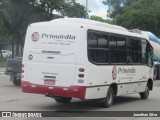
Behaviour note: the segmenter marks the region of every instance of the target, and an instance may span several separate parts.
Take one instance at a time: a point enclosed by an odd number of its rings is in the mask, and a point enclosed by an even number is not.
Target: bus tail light
[[[78,69],[79,73],[78,75],[79,79],[78,80],[77,79],[78,83],[84,83],[84,78],[83,80],[84,76],[84,73],[85,69],[84,68],[80,68]]]
[[[79,79],[80,78],[83,78],[84,76],[84,74],[78,74]]]
[[[22,64],[22,73],[24,73],[24,64]]]
[[[21,79],[25,78],[24,77],[24,73],[23,75],[24,71],[24,64],[22,64],[22,68],[21,75]]]
[[[79,72],[84,72],[86,70],[83,68],[79,68]]]

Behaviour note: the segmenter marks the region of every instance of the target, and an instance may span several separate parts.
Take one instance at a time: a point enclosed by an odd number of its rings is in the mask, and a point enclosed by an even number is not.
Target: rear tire
[[[107,98],[104,98],[103,102],[103,106],[106,108],[108,108],[113,104],[114,96],[113,88],[111,86],[108,90],[106,97]]]
[[[144,92],[140,93],[139,92],[141,99],[147,99],[149,95],[149,89],[148,85],[147,85]]]
[[[21,80],[16,78],[14,78],[13,83],[15,86],[21,86]]]
[[[73,99],[72,98],[66,97],[57,97],[59,98],[55,98],[55,101],[59,103],[71,103],[69,102]]]

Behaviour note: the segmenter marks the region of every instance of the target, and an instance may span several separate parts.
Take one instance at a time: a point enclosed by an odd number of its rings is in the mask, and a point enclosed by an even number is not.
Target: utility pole
[[[87,20],[88,18],[88,0],[86,0],[86,15],[85,16]]]

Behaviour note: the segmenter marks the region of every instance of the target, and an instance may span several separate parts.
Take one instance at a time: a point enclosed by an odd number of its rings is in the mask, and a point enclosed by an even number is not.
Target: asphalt
[[[156,86],[160,87],[160,80],[154,80],[153,82],[154,86]]]

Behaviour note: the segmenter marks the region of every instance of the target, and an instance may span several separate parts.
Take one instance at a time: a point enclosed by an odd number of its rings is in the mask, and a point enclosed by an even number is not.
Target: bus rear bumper
[[[49,97],[70,97],[74,98],[85,99],[86,89],[86,87],[82,86],[77,86],[63,87],[51,86],[41,85],[33,84],[29,82],[23,81],[22,84],[22,91],[26,93],[44,94],[45,95]]]

